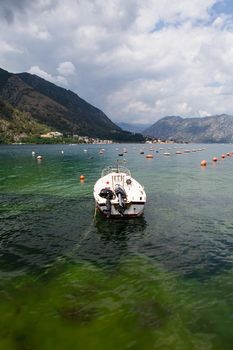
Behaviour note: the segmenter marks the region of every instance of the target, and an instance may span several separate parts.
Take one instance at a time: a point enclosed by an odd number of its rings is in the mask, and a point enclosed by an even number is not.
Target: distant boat
[[[119,153],[118,156],[123,156],[123,153]]]
[[[130,171],[126,168],[122,166],[118,166],[114,167],[111,166],[103,169],[100,179],[98,179],[94,187],[94,194],[96,209],[107,218],[130,217],[137,217],[143,215],[144,206],[146,202],[146,194],[143,188],[140,183],[135,180],[131,175]]]

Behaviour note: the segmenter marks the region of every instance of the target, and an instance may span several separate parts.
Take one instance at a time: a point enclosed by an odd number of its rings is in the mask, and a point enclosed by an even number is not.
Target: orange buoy
[[[218,160],[218,158],[217,157],[213,157],[212,161],[213,159],[213,162],[217,162]]]
[[[146,157],[148,159],[152,159],[154,156],[151,154],[147,154]]]
[[[223,159],[226,157],[225,154],[222,154],[221,157]]]
[[[84,175],[80,175],[80,181],[84,181],[85,177]]]
[[[202,160],[201,162],[201,166],[206,166],[207,165],[207,161],[206,160]]]

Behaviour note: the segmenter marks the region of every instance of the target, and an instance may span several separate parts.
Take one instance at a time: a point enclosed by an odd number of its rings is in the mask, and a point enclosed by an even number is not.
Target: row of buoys
[[[187,150],[189,149],[185,150],[182,152],[181,150],[177,150],[175,153],[176,155],[180,155],[184,153],[187,153],[201,151],[205,149],[199,149]],[[148,159],[152,159],[153,157],[154,156],[150,153],[146,155],[147,160]],[[164,152],[163,155],[166,156],[171,156],[171,153],[169,152]],[[144,151],[140,151],[140,154],[144,154]],[[156,153],[159,153],[158,149],[157,151],[156,149]],[[163,150],[163,148],[160,148],[160,150]],[[170,150],[170,148],[167,149]],[[151,148],[150,150],[152,150]]]
[[[233,156],[233,152],[227,152],[226,154],[222,154],[221,157],[221,159],[226,159],[224,158],[229,157]],[[204,167],[207,166],[207,162],[206,160],[202,160],[200,165]],[[218,160],[218,157],[214,156],[212,159],[212,160],[215,164]]]

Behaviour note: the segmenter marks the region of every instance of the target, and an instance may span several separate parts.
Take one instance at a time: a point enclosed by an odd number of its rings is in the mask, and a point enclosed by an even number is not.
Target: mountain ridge
[[[99,109],[90,104],[70,90],[65,89],[34,75],[27,73],[10,73],[0,68],[0,97],[14,108],[23,113],[25,113],[38,123],[46,126],[52,130],[56,130],[69,135],[77,134],[81,136],[87,136],[95,138],[102,138],[111,139],[117,141],[124,141],[135,142],[143,140],[143,136],[139,134],[135,135],[129,132],[123,130],[115,124]]]
[[[157,121],[153,125],[142,132],[144,136],[148,136],[153,137],[160,139],[174,140],[180,142],[208,143],[228,143],[233,142],[233,116],[226,114],[222,114],[220,115],[208,116],[200,118],[196,117],[187,118],[183,118],[179,116],[167,116]]]

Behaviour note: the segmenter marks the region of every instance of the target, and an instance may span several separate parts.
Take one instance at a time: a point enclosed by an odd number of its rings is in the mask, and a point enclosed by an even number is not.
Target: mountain
[[[173,140],[185,142],[204,143],[228,143],[233,142],[233,116],[224,114],[201,118],[182,118],[178,116],[168,116],[161,119],[155,123],[150,127],[143,131],[143,136],[149,136],[154,137],[160,139]]]
[[[60,87],[37,76],[26,73],[12,74],[0,68],[0,95],[1,99],[14,109],[20,111],[39,124],[47,126],[51,130],[55,130],[69,135],[77,134],[83,136],[96,137],[116,140],[121,141],[143,141],[142,135],[134,135],[129,132],[123,130],[112,122],[102,111],[87,102],[71,91]]]
[[[132,123],[118,122],[116,123],[121,129],[135,133],[142,133],[142,131],[144,131],[147,127],[148,129],[151,124],[142,124]]]
[[[45,125],[39,123],[34,119],[26,112],[22,112],[15,108],[0,97],[0,143],[9,143],[19,141],[23,138],[34,135],[42,134],[48,132],[49,128]]]

